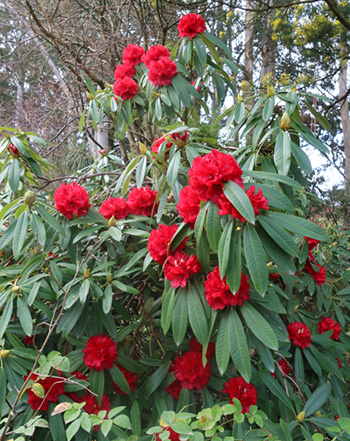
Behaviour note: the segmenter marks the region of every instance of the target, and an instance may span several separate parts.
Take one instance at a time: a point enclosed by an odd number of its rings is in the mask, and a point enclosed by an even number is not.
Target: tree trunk
[[[344,227],[350,230],[350,131],[349,108],[349,103],[347,95],[340,103],[341,107],[341,117],[343,136],[344,143],[345,163],[344,196],[345,194],[344,213]],[[347,59],[348,53],[346,42],[343,41],[340,46],[340,63],[339,86],[339,94],[341,98],[347,94],[347,85],[348,63]]]
[[[265,21],[265,32],[262,50],[262,62],[260,74],[260,85],[267,74],[271,74],[271,78],[275,79],[275,68],[276,46],[276,42],[272,40],[271,35],[271,17],[272,11],[271,13],[271,9],[267,14]],[[270,7],[274,5],[275,1],[273,0],[268,0],[268,6]]]
[[[253,96],[253,70],[254,66],[253,59],[253,48],[254,26],[254,14],[253,9],[254,7],[253,0],[247,0],[246,3],[245,28],[245,64],[244,62],[245,70],[245,82],[242,88],[243,90],[243,95],[248,96]],[[250,100],[246,100],[246,106],[250,111],[253,107],[254,103],[253,99],[248,99]]]

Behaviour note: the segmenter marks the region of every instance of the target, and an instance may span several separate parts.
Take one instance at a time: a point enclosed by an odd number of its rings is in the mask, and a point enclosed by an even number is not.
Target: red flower
[[[12,157],[16,158],[20,156],[21,154],[17,148],[15,147],[13,143],[10,143],[7,148],[7,149],[11,155]]]
[[[118,219],[126,218],[130,212],[130,208],[128,202],[123,198],[116,198],[110,197],[108,200],[103,202],[99,210],[100,214],[107,219],[109,219],[113,216]]]
[[[335,322],[332,318],[328,317],[324,317],[318,324],[318,331],[321,335],[322,334],[327,331],[333,330],[333,332],[331,336],[330,335],[330,339],[337,340],[338,340],[341,332],[341,329],[340,324]]]
[[[190,342],[189,344],[190,348],[191,351],[200,353],[201,355],[202,353],[203,347],[198,341],[196,338],[193,338]],[[213,343],[209,343],[206,354],[206,357],[209,362],[215,357],[215,342],[211,342]]]
[[[125,76],[127,77],[125,77],[121,79],[119,78],[114,84],[114,94],[120,97],[124,100],[132,99],[137,93],[138,91],[138,85],[132,78]]]
[[[136,73],[136,71],[134,65],[130,63],[123,63],[125,64],[118,65],[116,68],[114,74],[116,82],[117,81],[126,77],[133,77]]]
[[[146,65],[148,69],[150,69],[151,63],[155,61],[158,61],[160,57],[170,57],[170,53],[167,48],[161,45],[157,45],[155,46],[151,46],[147,52],[142,56],[142,60]]]
[[[32,380],[36,383],[40,384],[43,387],[45,396],[41,398],[34,394],[33,390],[27,388],[28,398],[28,402],[33,410],[39,410],[48,411],[48,406],[49,402],[57,403],[58,397],[64,393],[64,380],[58,380],[60,379],[50,377],[42,378],[36,374],[32,374],[29,380]],[[28,377],[28,375],[23,377],[25,381]],[[40,379],[37,381],[34,380]]]
[[[24,342],[29,345],[34,343],[34,341],[35,337],[33,336],[28,336],[24,338]]]
[[[175,379],[165,390],[175,399],[178,400],[182,389],[180,381],[176,378]],[[171,365],[168,372],[174,372],[175,370],[173,364],[171,364]]]
[[[186,129],[184,132],[180,133],[174,133],[170,135],[177,147],[181,148],[185,147],[189,139],[189,135]]]
[[[99,336],[96,335],[88,339],[85,349],[83,351],[84,355],[83,360],[86,366],[90,369],[96,369],[97,371],[101,371],[104,369],[108,369],[112,368],[117,358],[117,346],[115,342],[109,337],[103,334]]]
[[[78,371],[74,370],[76,371],[71,372],[70,375],[70,376],[74,376],[78,379],[81,380],[88,381],[88,378],[86,374],[85,376],[82,372]]]
[[[312,239],[308,237],[304,237],[305,241],[306,239],[308,244],[308,248],[309,254],[320,242],[320,241],[313,239]]]
[[[192,40],[197,34],[202,33],[206,30],[205,22],[200,15],[193,13],[185,15],[181,18],[178,25],[179,37],[182,38],[188,36]]]
[[[136,187],[131,190],[131,191],[128,197],[128,201],[131,213],[136,215],[140,215],[147,216],[155,215],[157,211],[159,203],[156,203],[157,192],[152,190],[147,187],[142,187],[139,189]]]
[[[211,371],[209,362],[204,368],[202,361],[202,355],[197,352],[190,351],[181,356],[177,357],[174,362],[175,377],[179,380],[182,388],[201,390],[207,385],[210,379]]]
[[[56,203],[55,207],[60,213],[64,215],[70,220],[75,214],[79,218],[82,216],[86,216],[90,207],[89,196],[85,188],[79,185],[75,181],[71,184],[67,184],[62,183],[60,187],[56,190],[54,194],[54,198]]]
[[[162,441],[160,437],[159,438],[160,433],[169,432],[169,440],[172,441],[180,441],[180,435],[174,431],[171,427],[164,427],[162,432],[156,434],[156,441]]]
[[[185,237],[175,250],[169,249],[169,245],[178,227],[177,225],[171,226],[161,224],[158,229],[151,230],[150,236],[148,242],[148,249],[152,258],[161,265],[163,265],[170,254],[174,253],[176,251],[182,251],[186,246],[187,237]]]
[[[181,217],[183,217],[185,223],[188,223],[193,230],[198,215],[200,210],[200,205],[201,201],[199,197],[197,192],[190,186],[186,186],[180,191],[179,198],[179,202],[177,208]]]
[[[252,204],[254,211],[255,217],[259,214],[260,209],[264,209],[268,210],[269,209],[268,205],[268,201],[263,195],[261,188],[259,187],[258,193],[255,194],[255,186],[253,185],[248,189],[246,193],[250,200]],[[233,218],[236,218],[243,222],[246,222],[246,220],[226,197],[223,193],[217,202],[218,206],[220,210],[218,211],[219,215],[229,215],[231,214]]]
[[[230,290],[229,286],[226,282],[226,276],[223,280],[221,278],[218,265],[216,266],[212,272],[208,274],[204,286],[205,291],[204,293],[205,297],[209,304],[214,310],[223,309],[228,305],[235,306],[237,305],[242,306],[244,301],[250,299],[248,278],[242,272],[241,279],[241,283],[238,292],[234,295]]]
[[[226,181],[230,180],[235,182],[243,188],[243,182],[241,177],[242,172],[235,159],[229,154],[222,153],[215,149],[213,149],[211,153],[203,156],[204,157],[199,156],[194,159],[192,166],[189,171],[190,178],[189,182],[192,189],[198,193],[198,197],[205,202],[209,199],[216,203],[222,193],[223,186]]]
[[[177,67],[174,61],[173,61],[168,57],[159,57],[158,61],[154,61],[150,63],[149,70],[149,79],[155,87],[159,86],[170,85],[172,84],[171,80],[177,73]]]
[[[145,53],[145,49],[144,48],[137,45],[131,44],[130,44],[124,49],[123,56],[123,62],[125,63],[129,63],[135,66],[136,65],[140,64],[142,62],[142,58]]]
[[[107,413],[104,419],[106,419],[108,413],[111,409],[111,404],[109,399],[107,395],[103,393],[102,399],[101,402],[101,406],[99,406],[97,401],[95,397],[89,393],[86,394],[81,397],[76,396],[76,397],[75,401],[80,403],[85,402],[83,409],[86,413],[91,414],[98,415],[99,412],[104,410],[108,412]],[[94,427],[94,431],[96,432],[100,429],[100,425],[96,425],[92,427]]]
[[[223,393],[229,393],[229,398],[231,403],[234,404],[233,399],[234,398],[238,399],[241,403],[242,407],[242,413],[249,412],[249,407],[256,404],[257,400],[257,391],[252,383],[248,383],[241,377],[235,377],[227,381],[224,386]]]
[[[337,421],[340,417],[340,416],[338,413],[335,417],[335,421]]]
[[[171,281],[172,288],[185,287],[190,276],[200,271],[201,265],[198,261],[198,259],[195,255],[187,256],[187,254],[180,251],[176,251],[174,255],[170,255],[167,260],[164,267],[164,274],[167,280]]]
[[[278,363],[282,371],[286,376],[289,375],[290,371],[290,369],[287,363],[284,359],[281,359]],[[271,372],[271,376],[276,377],[276,374],[272,373]]]
[[[324,267],[316,263],[311,264],[309,260],[314,261],[314,258],[311,254],[311,259],[308,259],[305,266],[303,271],[308,272],[311,276],[316,282],[318,286],[322,286],[325,281],[326,277],[326,271]],[[313,268],[316,266],[320,269],[319,270],[318,272]],[[309,255],[310,256],[311,252]]]
[[[312,340],[311,339],[311,333],[307,325],[304,324],[300,322],[291,322],[287,327],[288,334],[289,336],[289,340],[293,340],[294,345],[299,346],[303,349],[309,347]]]
[[[122,373],[126,380],[130,388],[131,392],[134,392],[136,386],[137,380],[137,375],[124,368],[123,366],[117,365],[117,366]],[[114,390],[115,393],[123,395],[128,395],[120,389],[118,385],[113,382]]]
[[[159,149],[164,142],[166,141],[164,137],[160,137],[162,138],[155,138],[153,142],[153,144],[151,150],[151,151],[156,154],[151,156],[153,156],[158,155]],[[172,146],[172,143],[170,142],[166,142],[165,147],[164,159],[165,161],[167,160],[169,155],[169,151]]]

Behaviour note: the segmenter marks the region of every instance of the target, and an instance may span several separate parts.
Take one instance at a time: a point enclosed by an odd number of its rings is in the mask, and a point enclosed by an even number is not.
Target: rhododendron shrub
[[[337,242],[325,220],[322,227],[308,218],[308,193],[304,192],[305,155],[302,149],[306,141],[318,149],[322,142],[299,122],[306,95],[291,86],[268,94],[259,86],[259,95],[246,105],[245,96],[237,96],[231,78],[236,63],[228,48],[207,32],[203,19],[195,13],[179,19],[180,44],[153,45],[148,49],[132,44],[121,50],[123,60],[115,61],[115,80],[106,77],[106,88],[96,90],[92,81],[86,79],[89,101],[80,122],[81,133],[106,121],[116,130],[113,146],[97,157],[94,164],[73,176],[51,175],[52,165],[40,157],[37,143],[46,143],[31,133],[3,129],[6,135],[1,141],[0,276],[0,381],[1,441],[18,437],[47,440],[128,439],[184,439],[191,431],[190,441],[202,439],[200,430],[210,419],[205,407],[213,408],[210,416],[222,429],[202,429],[205,437],[244,439],[280,438],[289,430],[293,440],[311,439],[315,429],[323,436],[336,437],[340,432],[327,429],[348,415],[345,403],[350,373],[346,349],[350,347],[348,310],[350,298],[347,276],[329,260]],[[291,115],[292,127],[282,131],[280,114],[272,112],[276,105]],[[225,103],[226,111],[214,115],[206,103]],[[239,69],[234,82],[239,82],[242,74]],[[201,83],[200,96],[193,86]],[[190,427],[191,415],[198,416]]]

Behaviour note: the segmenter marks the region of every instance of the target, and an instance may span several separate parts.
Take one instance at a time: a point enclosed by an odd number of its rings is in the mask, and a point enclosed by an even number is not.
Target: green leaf
[[[315,117],[322,127],[329,132],[331,132],[331,127],[329,121],[321,114],[311,105],[305,100],[304,103],[309,110]]]
[[[208,39],[210,41],[222,49],[229,58],[232,58],[232,54],[230,50],[225,43],[213,35],[207,32],[204,32],[202,35]]]
[[[12,316],[13,306],[13,299],[9,298],[7,301],[0,320],[0,339],[2,338],[7,328],[9,322]]]
[[[287,176],[286,176],[279,174],[269,172],[253,171],[243,170],[243,175],[252,177],[261,180],[265,180],[276,181],[287,185],[302,191],[302,187],[299,183],[292,179]]]
[[[205,222],[206,215],[209,204],[209,201],[202,206],[198,215],[195,223],[194,230],[196,238],[196,241],[199,242],[201,238],[203,231],[203,229]]]
[[[255,214],[250,200],[243,189],[239,185],[232,181],[227,181],[224,185],[224,194],[235,207],[244,218],[250,223],[255,224]]]
[[[65,236],[65,231],[61,224],[49,213],[46,207],[38,205],[37,210],[40,215],[54,230],[58,232],[62,235]]]
[[[251,378],[252,372],[251,368],[250,353],[248,344],[244,329],[239,317],[235,310],[232,307],[229,312],[228,318],[228,322],[230,337],[230,350],[232,359],[242,377],[243,377],[245,381],[249,383]]]
[[[293,142],[291,144],[291,149],[292,153],[301,169],[307,174],[311,174],[313,170],[311,162],[308,156],[303,150],[302,148]]]
[[[293,412],[295,412],[291,399],[287,395],[285,391],[277,381],[277,380],[273,378],[270,374],[264,373],[260,373],[260,377],[262,381],[271,392],[285,405]]]
[[[110,312],[112,305],[113,295],[112,288],[110,284],[107,284],[106,289],[105,287],[104,295],[102,303],[102,307],[104,314],[108,314]]]
[[[307,401],[304,408],[305,413],[305,417],[311,414],[320,409],[327,400],[329,397],[331,393],[331,384],[329,383],[325,383],[316,389],[316,391],[312,393],[312,394]]]
[[[185,290],[180,289],[177,297],[172,319],[172,327],[174,340],[177,346],[181,344],[185,336],[187,330],[188,322],[188,307],[187,294]]]
[[[80,118],[79,123],[79,132],[81,133],[84,127],[85,117],[86,112],[86,108],[85,108]]]
[[[275,103],[273,97],[269,97],[271,98],[268,98],[264,106],[263,112],[262,113],[262,117],[265,122],[266,122],[271,118],[273,111]]]
[[[242,267],[242,261],[241,250],[242,236],[241,231],[236,230],[232,233],[230,245],[230,254],[228,264],[229,271],[226,271],[226,280],[233,294],[236,294],[238,291],[241,283]]]
[[[267,216],[262,215],[258,217],[261,225],[268,234],[281,248],[283,250],[292,256],[297,257],[299,256],[299,250],[293,237],[293,236]]]
[[[160,366],[159,367],[148,379],[145,385],[146,398],[153,393],[164,379],[168,372],[169,368],[169,358],[165,356],[162,361]]]
[[[32,318],[28,307],[26,303],[23,299],[22,297],[18,297],[17,300],[17,312],[20,322],[21,325],[24,331],[27,336],[31,336],[33,333],[33,327]]]
[[[84,75],[83,76],[83,77],[88,89],[89,89],[90,93],[95,96],[96,92],[89,78]]]
[[[131,391],[127,381],[122,373],[115,364],[109,371],[111,375],[112,379],[123,392],[130,395]]]
[[[230,255],[230,247],[232,236],[233,222],[231,221],[226,224],[220,239],[218,249],[218,255],[220,275],[222,279],[223,279],[227,271]]]
[[[220,217],[218,213],[218,209],[217,205],[211,202],[209,205],[206,221],[206,230],[208,239],[210,246],[214,252],[218,252],[218,246],[221,235],[221,226]]]
[[[203,67],[204,66],[205,66],[207,62],[207,58],[206,49],[204,44],[201,38],[195,37],[193,40],[194,46],[198,56],[198,58]]]
[[[186,88],[182,82],[181,83],[181,79],[179,82],[180,77],[178,75],[172,78],[172,84],[178,95],[185,106],[185,107],[190,108],[192,104],[192,101],[190,96]],[[172,95],[170,93],[170,99],[172,99]]]
[[[87,296],[89,292],[90,288],[90,283],[89,279],[85,279],[82,284],[79,290],[79,297],[80,301],[82,304],[86,302]]]
[[[171,288],[171,289],[163,294],[162,304],[161,321],[161,325],[163,330],[164,336],[168,331],[170,327],[173,314],[176,297],[174,288]]]
[[[249,271],[251,279],[258,293],[262,295],[266,292],[268,281],[268,272],[266,264],[266,256],[259,237],[255,229],[252,225],[247,224],[244,228],[244,250]]]
[[[218,332],[215,345],[215,350],[216,360],[217,366],[221,375],[225,373],[229,362],[230,354],[230,332],[228,316],[230,312],[227,310],[222,316],[220,320],[219,325]]]
[[[28,216],[27,212],[23,212],[19,218],[16,227],[14,235],[12,247],[14,258],[14,259],[18,259],[20,257],[25,240],[27,236],[28,222]]]
[[[8,182],[10,187],[13,192],[16,192],[18,188],[20,180],[20,164],[18,160],[17,159],[13,159],[12,164],[10,165],[8,177]]]
[[[199,294],[195,289],[193,285],[189,285],[187,289],[188,312],[190,325],[198,341],[203,345],[207,344],[209,331],[205,313]]]
[[[31,224],[33,232],[35,236],[38,240],[41,245],[44,245],[46,241],[46,230],[44,225],[40,218],[36,213],[32,213],[31,216]]]
[[[100,407],[102,399],[102,398],[104,391],[105,380],[104,371],[97,371],[96,369],[92,369],[89,376],[90,387],[93,392],[97,394],[97,395],[96,399]],[[113,366],[113,368],[109,370],[113,380],[112,371],[111,373],[112,369],[116,366]]]
[[[80,427],[80,419],[75,421],[71,424],[69,426],[67,429],[66,433],[67,437],[67,441],[73,440],[72,439],[79,429]]]
[[[279,173],[283,175],[287,175],[290,167],[291,161],[291,142],[290,137],[288,132],[281,131],[278,135],[275,145],[274,156],[274,161],[276,166]]]
[[[131,408],[130,415],[132,431],[133,434],[139,437],[141,434],[141,427],[140,410],[138,402],[135,399],[134,401]]]
[[[248,327],[258,339],[271,349],[278,350],[278,341],[276,336],[274,332],[269,324],[265,319],[253,306],[246,302],[245,302],[240,309],[243,316]]]
[[[257,184],[256,187],[262,189],[264,197],[268,198],[268,205],[276,208],[283,211],[293,211],[294,207],[290,199],[277,189],[266,184]]]
[[[177,151],[171,160],[168,167],[167,176],[167,180],[170,186],[174,186],[177,180],[177,178],[179,170],[181,158],[181,152]]]
[[[122,238],[122,233],[120,229],[116,227],[110,227],[108,230],[109,235],[117,242],[120,242]],[[95,229],[96,231],[96,228]]]
[[[138,189],[140,189],[144,180],[146,174],[147,162],[147,157],[145,156],[143,156],[136,169],[136,184]]]

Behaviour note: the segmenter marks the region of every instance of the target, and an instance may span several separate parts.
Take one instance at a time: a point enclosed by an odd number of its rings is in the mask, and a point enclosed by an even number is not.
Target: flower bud
[[[112,85],[109,83],[105,81],[105,83],[108,88],[112,88]]]
[[[290,128],[291,122],[290,118],[287,112],[284,112],[283,117],[282,115],[280,126],[283,131],[288,130]]]
[[[316,411],[315,413],[315,417],[322,417],[322,413],[320,411]]]
[[[17,295],[19,295],[21,292],[21,287],[16,285],[14,287],[13,285],[12,291],[11,289],[12,293],[13,293]]]
[[[84,271],[84,278],[86,279],[90,277],[91,275],[90,271],[88,267],[86,267]]]
[[[0,353],[0,358],[3,359],[7,357],[9,355],[11,351],[9,350],[1,350]]]
[[[89,100],[94,100],[94,96],[89,92],[86,92],[86,95]]]
[[[303,411],[299,413],[296,418],[299,422],[303,422],[305,417],[305,411]]]
[[[139,149],[141,154],[145,154],[148,150],[146,146],[143,143],[139,141]]]
[[[106,276],[108,277],[106,278],[108,283],[111,283],[113,280],[113,276],[110,274]]]
[[[24,195],[24,203],[29,206],[33,205],[36,199],[36,194],[32,191],[28,190]]]
[[[274,87],[273,85],[269,85],[267,88],[267,93],[268,97],[270,97],[274,95],[275,93]]]
[[[116,225],[116,220],[114,216],[113,216],[109,219],[108,224],[109,225],[107,226],[112,227]]]

